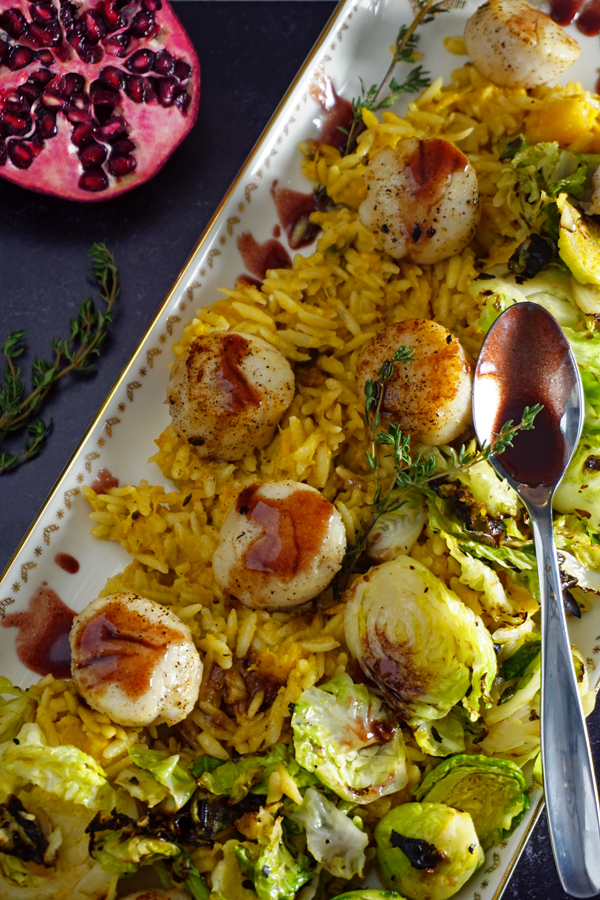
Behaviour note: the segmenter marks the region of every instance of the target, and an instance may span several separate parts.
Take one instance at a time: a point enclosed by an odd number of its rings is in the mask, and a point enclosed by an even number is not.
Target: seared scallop
[[[162,723],[173,725],[185,718],[191,712],[198,697],[203,667],[189,628],[171,611],[155,602],[134,593],[119,592],[93,601],[74,619],[70,635],[72,674],[78,691],[92,708],[107,715],[114,723],[130,726],[143,726]]]
[[[580,56],[579,44],[545,13],[520,0],[488,0],[467,21],[464,33],[465,46],[473,62],[482,75],[499,86],[529,88],[548,83],[568,68]]]
[[[345,528],[340,514],[320,492],[305,484],[289,480],[252,485],[242,491],[223,523],[213,561],[214,575],[217,582],[228,595],[249,607],[276,610],[296,606],[315,597],[326,588],[341,566],[346,547]]]
[[[472,365],[458,339],[450,331],[434,321],[421,319],[411,319],[387,326],[364,348],[358,359],[357,376],[361,393],[368,379],[377,381],[380,368],[387,359],[391,361],[396,350],[403,346],[414,352],[407,363],[395,362],[391,379],[386,382],[382,410],[384,416],[423,443],[430,445],[438,445],[447,443],[460,435],[471,421]]]
[[[167,401],[175,430],[197,448],[199,456],[217,458],[227,461],[239,460],[270,441],[277,425],[293,399],[295,384],[292,368],[279,350],[260,338],[233,332],[218,332],[196,339],[187,352],[179,357],[173,367],[167,391]]]
[[[406,258],[416,264],[432,264],[461,251],[473,237],[479,221],[479,202],[477,176],[467,157],[453,143],[435,138],[427,139],[407,138],[399,142],[396,147],[383,149],[371,159],[366,170],[367,196],[359,208],[359,216],[365,226],[378,233],[384,250],[396,259]]]

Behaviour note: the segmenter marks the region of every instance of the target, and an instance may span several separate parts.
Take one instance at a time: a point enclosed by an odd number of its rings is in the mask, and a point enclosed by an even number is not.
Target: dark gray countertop
[[[79,205],[28,192],[0,179],[0,340],[12,329],[26,329],[28,341],[22,368],[27,369],[34,355],[49,356],[50,334],[67,334],[69,319],[90,290],[85,275],[88,246],[102,239],[116,254],[124,290],[115,312],[115,325],[103,351],[98,372],[65,378],[44,411],[54,421],[53,433],[38,459],[0,478],[0,570],[4,567],[75,449],[85,429],[130,356],[147,325],[183,265],[209,219],[335,7],[329,0],[298,2],[288,0],[215,2],[209,1],[173,3],[197,50],[202,64],[202,91],[199,119],[194,130],[155,179],[123,197],[103,203]],[[545,822],[542,818],[504,895],[505,900],[558,900],[565,897],[555,871]],[[590,730],[596,758],[600,762],[600,713],[598,709],[591,719]]]

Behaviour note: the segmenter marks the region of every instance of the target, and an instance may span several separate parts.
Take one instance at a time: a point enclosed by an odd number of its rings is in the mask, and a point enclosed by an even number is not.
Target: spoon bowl
[[[510,306],[493,324],[483,344],[476,366],[473,388],[473,417],[479,443],[493,445],[490,461],[500,476],[506,479],[528,508],[534,537],[540,587],[542,650],[541,730],[542,759],[548,824],[556,865],[565,892],[576,898],[588,898],[600,893],[600,812],[592,757],[574,669],[566,621],[552,522],[552,496],[569,464],[581,434],[584,410],[583,391],[578,369],[567,340],[556,320],[542,307],[529,301]],[[511,445],[501,453],[493,454],[494,439],[509,420],[515,425],[521,421],[525,408],[540,404],[544,407],[535,417],[533,430],[516,432]]]

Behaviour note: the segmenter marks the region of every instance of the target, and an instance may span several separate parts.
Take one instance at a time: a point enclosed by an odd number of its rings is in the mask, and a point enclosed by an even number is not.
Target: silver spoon
[[[575,675],[565,615],[552,523],[552,498],[577,445],[583,422],[584,399],[579,373],[568,343],[557,321],[536,303],[524,302],[511,306],[497,319],[485,339],[477,363],[473,388],[473,417],[478,440],[489,442],[507,420],[519,423],[525,407],[540,403],[545,408],[536,416],[533,430],[516,433],[513,447],[490,460],[497,471],[521,497],[530,515],[535,542],[540,588],[542,646],[541,705],[541,744],[547,820],[558,873],[565,893],[577,898],[589,898],[600,892],[600,815],[593,763]]]

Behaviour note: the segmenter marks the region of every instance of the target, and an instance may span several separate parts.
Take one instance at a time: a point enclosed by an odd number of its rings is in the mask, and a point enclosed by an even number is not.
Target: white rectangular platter
[[[198,307],[215,302],[219,286],[232,286],[245,267],[236,242],[242,233],[250,231],[258,243],[270,239],[278,218],[270,189],[275,178],[281,186],[303,191],[312,189],[300,172],[298,142],[316,136],[321,112],[311,96],[310,87],[329,77],[338,94],[350,99],[359,95],[361,76],[366,86],[379,82],[389,63],[389,48],[401,23],[411,22],[414,13],[407,0],[345,0],[337,8],[329,24],[207,228],[128,365],[79,446],[68,467],[8,565],[0,582],[0,616],[27,610],[32,596],[44,582],[77,612],[100,593],[108,577],[124,568],[130,559],[116,543],[94,540],[90,535],[89,507],[81,492],[81,485],[93,483],[101,468],[109,470],[122,483],[165,483],[157,466],[146,462],[156,449],[153,442],[170,419],[164,401],[172,354],[170,348]],[[532,794],[530,812],[509,840],[487,852],[486,864],[456,896],[458,900],[498,900],[541,809],[540,795]],[[444,50],[443,37],[462,34],[464,22],[478,4],[473,0],[456,0],[450,10],[422,28],[419,48],[424,54],[422,65],[433,77],[447,76],[464,61]],[[572,639],[587,659],[592,680],[600,641],[600,607],[586,616],[572,628]],[[0,628],[1,672],[23,687],[38,678],[20,662],[16,649],[14,628]],[[578,80],[591,90],[600,61],[599,41],[573,32],[583,49],[582,56],[569,72],[569,80]],[[54,562],[58,553],[68,553],[81,563],[78,573],[70,574]]]

